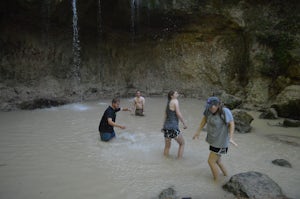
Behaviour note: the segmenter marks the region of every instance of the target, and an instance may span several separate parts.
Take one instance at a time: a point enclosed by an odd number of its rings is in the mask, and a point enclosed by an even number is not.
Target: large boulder
[[[283,124],[284,127],[300,127],[300,120],[294,120],[288,119],[284,119]]]
[[[252,127],[250,125],[254,118],[249,114],[245,111],[241,110],[233,110],[232,113],[234,118],[235,126],[235,130],[236,130],[241,133],[247,133],[251,131]]]
[[[259,116],[260,119],[278,119],[278,115],[276,110],[273,108],[268,108],[270,109],[263,110],[263,111]]]
[[[230,179],[223,187],[224,190],[231,192],[238,197],[246,198],[261,199],[280,199],[287,198],[283,193],[279,185],[266,175],[258,172],[253,171],[249,171],[251,172],[240,173],[233,176]]]
[[[271,108],[274,108],[277,112],[279,117],[281,117],[293,119],[300,120],[300,113],[299,115],[300,109],[300,98],[296,100],[291,100],[287,102],[278,104],[275,104],[271,105]]]
[[[39,98],[41,99],[36,99],[28,101],[25,101],[19,104],[18,107],[21,109],[27,110],[31,110],[41,108],[47,108],[59,106],[69,103],[67,101],[59,99],[54,99]]]
[[[289,85],[291,86],[287,86],[276,98],[276,104],[285,104],[291,101],[300,100],[300,85]]]
[[[224,92],[220,95],[220,98],[224,104],[224,105],[230,109],[234,109],[239,107],[242,103],[242,99],[233,95],[228,94]]]

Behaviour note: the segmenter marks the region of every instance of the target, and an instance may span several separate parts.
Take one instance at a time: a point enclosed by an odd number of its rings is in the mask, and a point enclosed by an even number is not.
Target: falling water
[[[76,85],[80,84],[81,79],[80,70],[81,59],[80,58],[80,44],[78,30],[78,23],[77,25],[78,20],[76,4],[76,0],[74,0],[72,1],[73,17],[73,65],[72,74],[72,78],[74,78],[74,82],[72,83],[78,84]]]
[[[140,0],[131,0],[131,26],[130,30],[132,34],[132,40],[134,40],[134,38],[137,32],[137,23],[138,25],[140,15],[139,10],[140,4]]]
[[[97,40],[97,51],[98,55],[97,58],[97,62],[101,67],[103,61],[101,52],[102,38],[102,32],[103,34],[102,25],[102,13],[101,8],[102,8],[101,4],[101,0],[98,0],[98,5],[97,22]],[[103,71],[100,66],[99,74],[99,79],[103,79]]]
[[[131,0],[131,26],[130,30],[133,36],[135,35],[135,0]]]
[[[44,0],[42,6],[42,14],[43,24],[42,35],[42,39],[43,45],[44,43],[47,47],[49,44],[49,37],[50,21],[50,0]]]

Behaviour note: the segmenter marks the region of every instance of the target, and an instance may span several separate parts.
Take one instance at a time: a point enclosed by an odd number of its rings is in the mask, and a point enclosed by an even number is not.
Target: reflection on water
[[[173,141],[170,153],[171,157],[167,159],[163,157],[164,139],[160,130],[162,126],[166,102],[166,98],[146,98],[146,117],[137,117],[127,112],[117,112],[117,122],[126,126],[124,130],[116,129],[117,138],[108,143],[99,141],[98,124],[103,112],[110,103],[110,99],[80,104],[71,104],[55,108],[26,111],[4,112],[0,113],[0,198],[71,198],[98,198],[113,199],[117,198],[140,199],[154,199],[163,189],[173,186],[180,197],[205,198],[221,198],[234,199],[233,195],[222,190],[221,185],[230,178],[223,177],[218,185],[213,183],[211,173],[207,163],[208,152],[208,145],[205,141],[205,131],[200,136],[200,140],[193,141],[192,137],[198,126],[202,115],[204,102],[194,99],[180,99],[181,111],[189,128],[183,132],[186,143],[183,161],[176,160],[178,145]],[[223,157],[224,163],[228,170],[230,175],[248,171],[258,171],[268,175],[281,186],[285,194],[292,198],[300,198],[300,193],[298,189],[300,182],[300,160],[299,147],[270,138],[271,137],[295,137],[299,138],[299,128],[286,128],[274,127],[267,125],[267,121],[258,119],[258,113],[251,112],[255,119],[252,124],[254,130],[248,134],[235,134],[235,139],[240,147],[231,147],[228,155]],[[272,164],[271,161],[280,158],[286,159],[292,164],[293,168],[283,168]],[[131,99],[121,99],[121,107],[131,106]]]

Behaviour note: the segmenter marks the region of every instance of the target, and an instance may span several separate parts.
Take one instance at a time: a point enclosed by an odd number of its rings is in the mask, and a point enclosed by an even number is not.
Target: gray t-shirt
[[[227,108],[223,107],[223,113],[222,117],[219,113],[213,114],[209,111],[205,111],[204,114],[207,120],[207,134],[206,141],[212,146],[218,148],[224,148],[228,147],[229,143],[229,133],[228,122],[233,121],[233,117],[231,111]]]

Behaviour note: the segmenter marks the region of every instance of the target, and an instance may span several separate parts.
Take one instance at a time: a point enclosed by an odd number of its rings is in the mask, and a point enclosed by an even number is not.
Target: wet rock
[[[283,125],[285,127],[300,127],[300,121],[299,120],[285,119],[284,118]]]
[[[284,104],[288,103],[290,101],[299,100],[300,98],[300,85],[291,85],[284,88],[284,89],[276,98],[277,105],[278,104],[282,103]]]
[[[42,99],[38,99],[27,101],[20,103],[18,107],[21,109],[30,110],[41,108],[48,108],[63,105],[69,102],[66,102],[68,101],[57,99],[50,99],[40,98]]]
[[[268,108],[270,109],[265,110],[260,114],[259,118],[262,119],[278,119],[278,115],[276,110],[273,108]]]
[[[275,141],[285,144],[297,147],[300,147],[300,138],[295,136],[281,135],[269,135],[265,136],[272,140]]]
[[[300,113],[299,115],[300,109],[300,85],[291,85],[287,87],[277,96],[276,101],[271,107],[276,109],[277,113],[278,111],[278,116],[281,117],[293,119],[300,120]]]
[[[284,196],[282,191],[278,184],[266,175],[258,172],[253,171],[249,171],[251,172],[248,172],[237,174],[231,177],[229,181],[223,186],[223,189],[232,193],[238,197],[261,199],[281,199],[286,198],[288,197]]]
[[[241,110],[233,110],[232,113],[234,118],[235,124],[235,128],[238,132],[243,133],[247,133],[251,131],[252,127],[250,125],[254,118],[245,111]]]
[[[223,101],[224,105],[230,109],[234,109],[238,107],[242,104],[242,99],[240,99],[240,98],[226,93],[222,93],[221,96],[219,96],[222,101]]]
[[[276,159],[271,162],[275,165],[276,165],[284,167],[292,168],[292,165],[287,160],[283,159]]]
[[[172,187],[165,189],[160,193],[158,198],[161,199],[178,199],[176,192]]]
[[[300,109],[300,99],[296,99],[298,100],[291,100],[285,103],[279,104],[274,104],[270,107],[273,108],[278,112],[278,116],[281,117],[293,119],[300,120],[300,113],[299,115]]]

